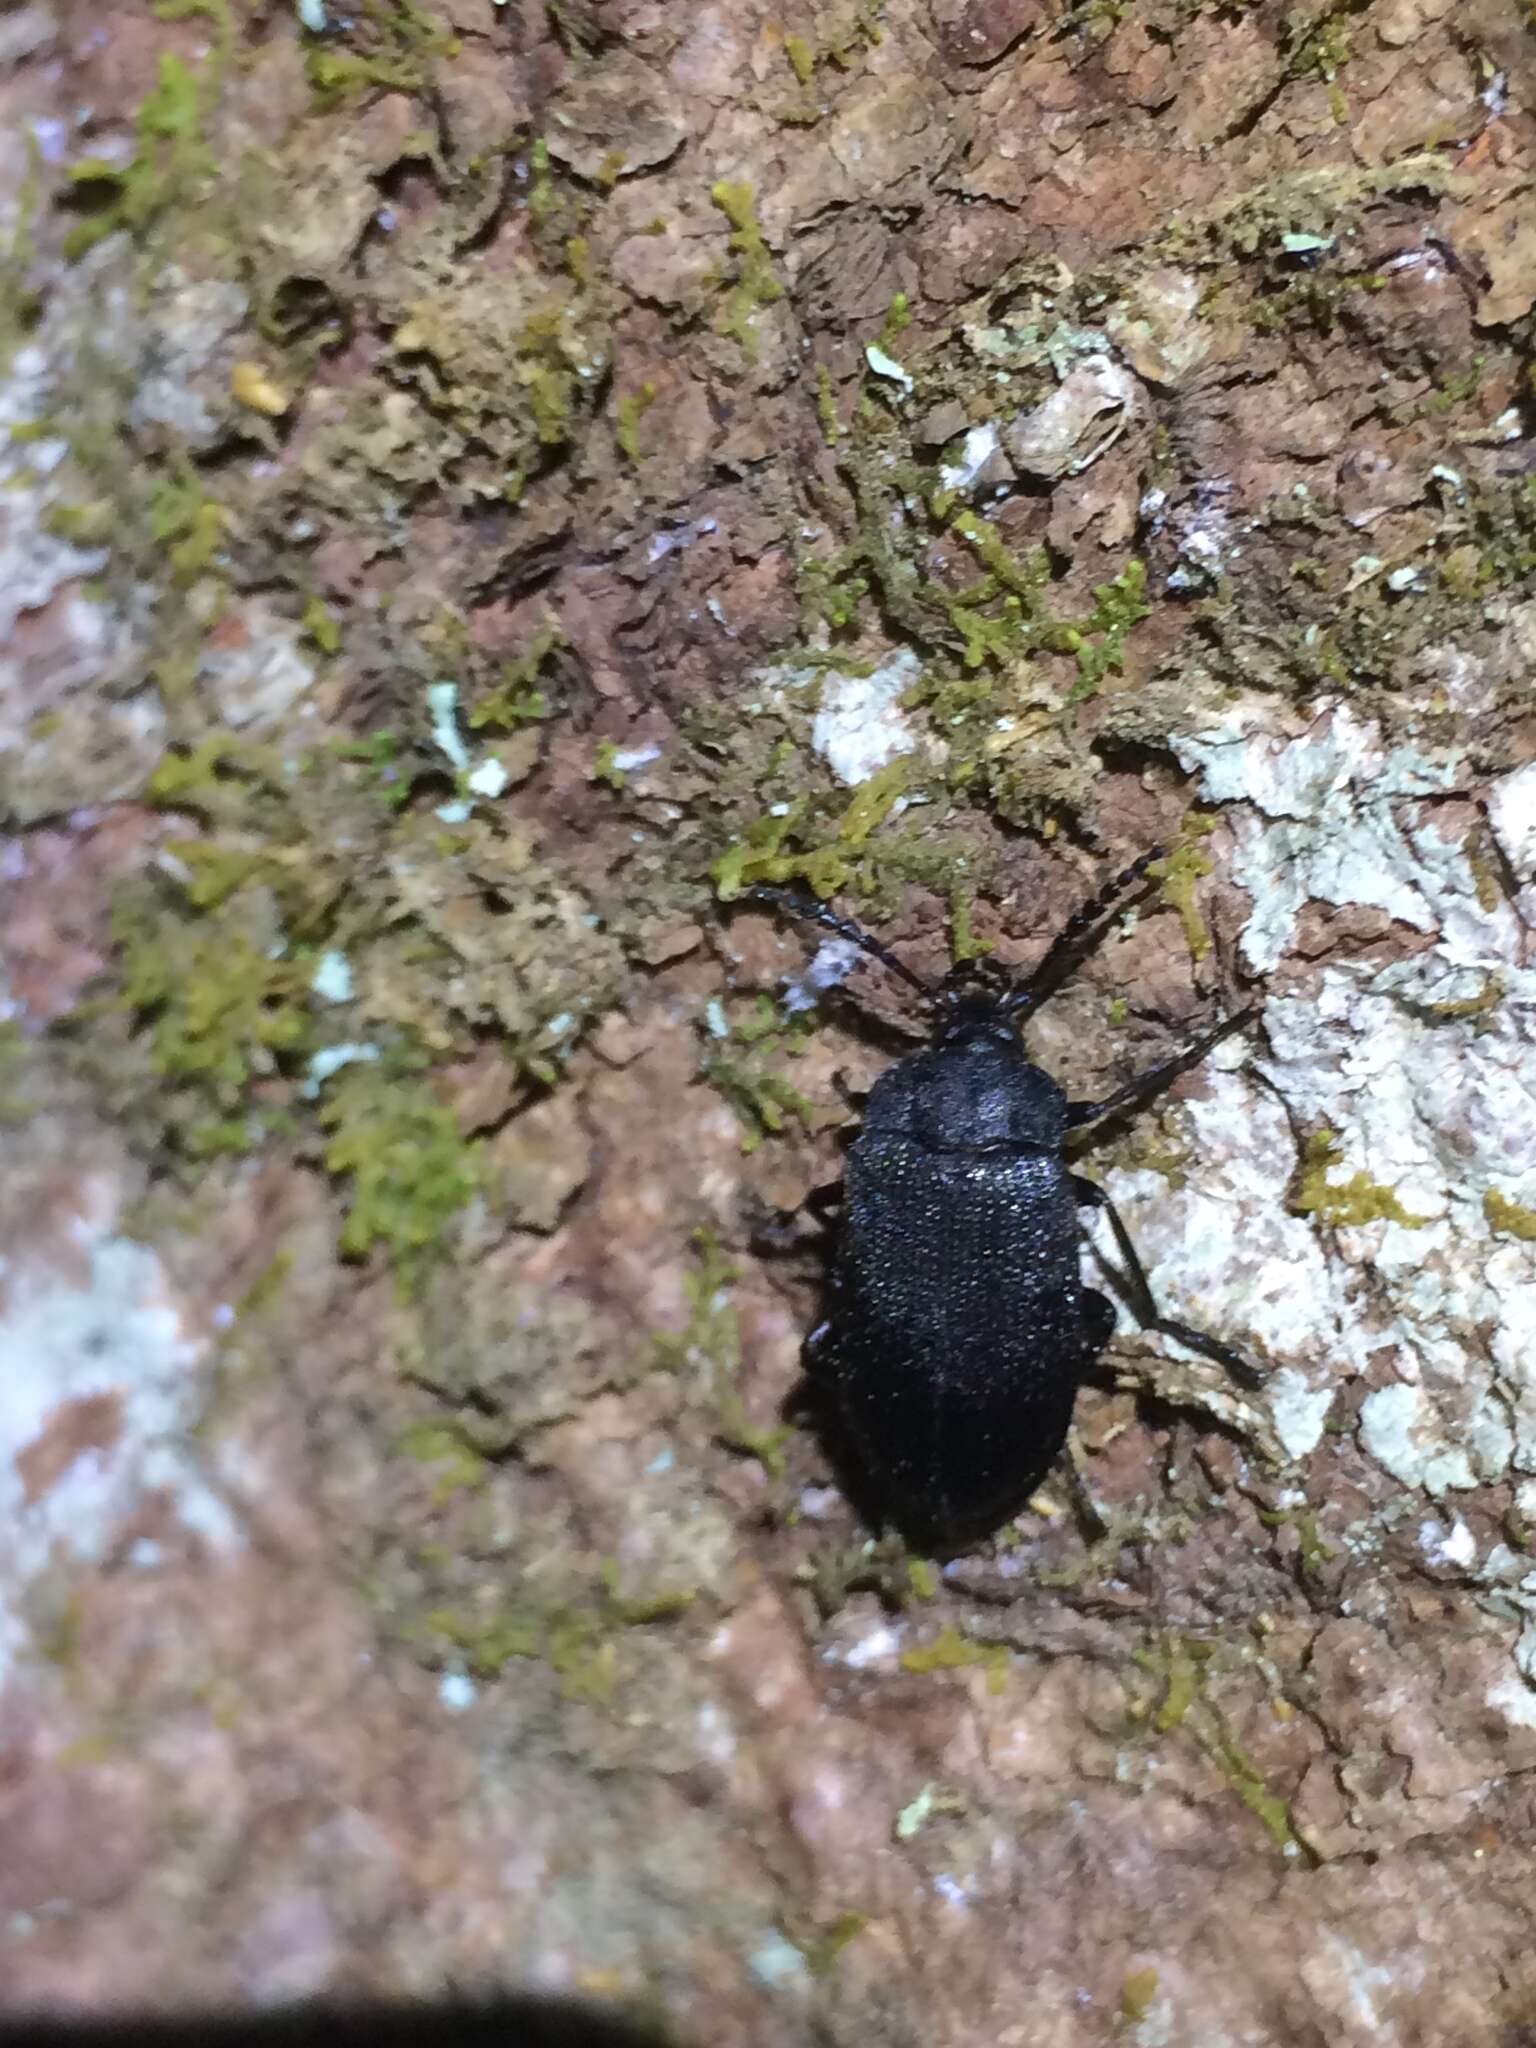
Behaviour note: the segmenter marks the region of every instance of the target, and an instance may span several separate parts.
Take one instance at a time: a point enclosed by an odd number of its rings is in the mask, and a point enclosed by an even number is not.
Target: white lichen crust
[[[1480,789],[1460,757],[1392,745],[1341,705],[1306,719],[1270,701],[1246,699],[1213,726],[1176,737],[1174,748],[1230,822],[1237,844],[1231,872],[1253,901],[1240,947],[1248,965],[1273,984],[1262,1000],[1262,1039],[1239,1071],[1214,1071],[1183,1113],[1199,1171],[1177,1190],[1156,1173],[1117,1171],[1109,1179],[1168,1311],[1214,1329],[1274,1370],[1266,1398],[1275,1433],[1288,1456],[1303,1457],[1319,1441],[1336,1392],[1358,1375],[1370,1381],[1358,1420],[1361,1443],[1400,1483],[1439,1495],[1536,1468],[1536,1244],[1494,1226],[1501,1202],[1536,1207],[1536,971],[1526,964],[1525,924],[1476,861],[1475,835],[1463,797],[1482,799],[1503,858],[1523,886],[1536,874],[1530,769]],[[1375,909],[1404,929],[1404,955],[1383,964],[1336,956],[1308,974],[1288,951],[1307,902]],[[1358,1223],[1289,1211],[1307,1136],[1333,1134],[1329,1184],[1383,1190],[1389,1212]]]

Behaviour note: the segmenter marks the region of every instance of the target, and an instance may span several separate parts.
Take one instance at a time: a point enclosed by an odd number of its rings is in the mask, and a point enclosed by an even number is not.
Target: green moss
[[[512,729],[541,720],[549,714],[545,694],[538,686],[538,678],[551,657],[567,643],[559,622],[551,613],[535,633],[525,653],[504,666],[495,687],[478,699],[468,712],[468,725],[477,730],[489,726]]]
[[[1322,1536],[1315,1510],[1303,1507],[1274,1510],[1259,1510],[1259,1519],[1265,1527],[1291,1527],[1297,1536],[1297,1556],[1304,1572],[1315,1574],[1338,1553]]]
[[[125,166],[91,157],[72,164],[67,175],[74,202],[90,209],[65,237],[65,256],[76,260],[106,237],[120,231],[142,237],[172,209],[199,197],[215,168],[214,159],[203,138],[203,121],[219,89],[222,68],[217,56],[195,72],[172,53],[161,52],[155,84],[140,106],[135,119],[135,152]]]
[[[807,558],[797,569],[797,585],[801,608],[801,632],[808,642],[823,624],[833,636],[858,623],[861,604],[870,589],[869,577],[852,572],[861,554],[856,548],[830,561],[815,557]]]
[[[206,495],[190,465],[183,462],[173,474],[162,477],[154,487],[147,511],[151,539],[164,551],[175,582],[185,588],[198,581],[213,564],[223,544],[226,515],[224,508]]]
[[[280,1301],[294,1270],[295,1256],[292,1250],[285,1248],[276,1252],[261,1271],[234,1303],[236,1324],[247,1323],[263,1316]]]
[[[625,771],[617,765],[618,746],[614,740],[607,739],[600,742],[596,748],[589,776],[591,781],[604,783],[617,793],[625,788],[626,778]]]
[[[458,1656],[478,1679],[493,1680],[514,1660],[542,1661],[557,1679],[562,1698],[612,1712],[632,1664],[628,1653],[621,1653],[619,1637],[624,1632],[676,1619],[692,1605],[693,1591],[664,1589],[639,1598],[620,1595],[616,1567],[605,1561],[598,1586],[574,1600],[528,1600],[476,1615],[445,1606],[428,1612],[422,1626],[428,1637]]]
[[[1205,1645],[1193,1644],[1171,1632],[1155,1647],[1136,1651],[1133,1661],[1162,1681],[1162,1695],[1153,1717],[1153,1726],[1161,1734],[1181,1725],[1202,1689],[1202,1667],[1207,1650]]]
[[[398,91],[417,95],[429,90],[436,62],[457,53],[458,41],[448,26],[413,0],[354,0],[345,31],[349,47],[330,34],[323,40],[306,37],[305,70],[310,86],[321,103],[334,106],[374,91]]]
[[[468,1617],[452,1609],[440,1608],[426,1614],[424,1626],[431,1635],[462,1655],[469,1672],[481,1679],[495,1679],[513,1659],[534,1659],[542,1656],[545,1644],[545,1627],[542,1616],[514,1611],[479,1617]]]
[[[972,924],[972,902],[963,882],[957,879],[951,886],[949,901],[951,924],[951,950],[953,959],[956,964],[985,956],[994,950],[994,941],[979,938],[975,933]]]
[[[953,1624],[946,1624],[931,1642],[903,1651],[900,1660],[903,1669],[915,1673],[956,1670],[979,1667],[986,1671],[988,1692],[1002,1693],[1011,1663],[1010,1653],[1005,1645],[976,1642],[960,1634]]]
[[[36,255],[36,225],[41,206],[42,156],[36,137],[29,129],[24,138],[26,169],[15,192],[14,211],[9,230],[0,234],[0,368],[7,366],[15,349],[35,325],[42,308],[41,295],[30,279]],[[8,435],[13,444],[40,437],[45,421],[12,423]]]
[[[1502,898],[1499,876],[1480,828],[1469,835],[1462,845],[1474,882],[1476,900],[1479,908],[1485,915],[1492,915],[1497,909]],[[1490,983],[1499,970],[1490,972]]]
[[[1151,607],[1144,600],[1146,577],[1145,564],[1133,557],[1115,579],[1094,588],[1094,610],[1076,631],[1078,643],[1075,649],[1080,678],[1071,695],[1075,700],[1096,692],[1106,675],[1123,671],[1126,638],[1134,624],[1151,615]]]
[[[482,1488],[490,1476],[491,1467],[485,1456],[473,1443],[462,1428],[452,1423],[421,1422],[412,1425],[402,1433],[396,1444],[397,1455],[439,1469],[433,1493],[434,1505],[443,1505],[460,1492]]]
[[[384,1062],[347,1067],[331,1084],[319,1116],[329,1136],[325,1154],[326,1169],[348,1183],[346,1216],[338,1244],[343,1256],[362,1258],[378,1247],[389,1258],[403,1287],[412,1285],[423,1255],[436,1246],[480,1184],[482,1147],[461,1137],[452,1113],[439,1102],[423,1079],[386,1071]]]
[[[966,507],[950,515],[951,529],[971,547],[998,587],[1019,597],[1032,616],[1049,573],[1043,550],[1036,550],[1024,565],[1015,561],[996,527]]]
[[[401,743],[393,731],[381,729],[356,740],[340,740],[333,743],[333,750],[338,760],[356,764],[365,771],[365,786],[387,811],[399,811],[409,802],[413,780],[408,765],[402,759]]]
[[[1283,46],[1289,78],[1313,76],[1331,84],[1352,55],[1348,32],[1348,16],[1354,11],[1353,0],[1343,0],[1343,4],[1328,4],[1311,16],[1298,7],[1288,16]]]
[[[1161,1695],[1151,1722],[1160,1735],[1184,1728],[1224,1774],[1246,1807],[1258,1818],[1275,1843],[1289,1855],[1305,1851],[1291,1824],[1288,1802],[1271,1791],[1257,1768],[1233,1740],[1220,1711],[1208,1695],[1207,1688],[1218,1646],[1171,1632],[1133,1654],[1135,1663],[1160,1683]]]
[[[1260,1771],[1223,1729],[1205,1734],[1201,1743],[1250,1812],[1254,1814],[1277,1847],[1290,1854],[1298,1854],[1305,1848],[1292,1827],[1288,1801],[1270,1791]]]
[[[232,1107],[255,1076],[272,1071],[276,1056],[294,1052],[307,1042],[310,1021],[292,963],[269,957],[239,930],[204,931],[169,914],[159,915],[123,905],[113,920],[121,967],[124,1004],[151,1027],[153,1066],[161,1075],[198,1084],[217,1102]]]
[[[798,34],[785,34],[784,45],[785,55],[801,87],[809,85],[814,74],[816,58],[809,44]]]
[[[1324,1129],[1308,1138],[1303,1149],[1301,1165],[1290,1206],[1294,1214],[1315,1215],[1321,1223],[1331,1227],[1349,1227],[1383,1219],[1408,1227],[1423,1227],[1433,1219],[1407,1212],[1394,1192],[1359,1172],[1343,1183],[1329,1181],[1328,1176],[1340,1157],[1340,1146],[1334,1134]]]
[[[907,296],[904,292],[898,291],[892,296],[883,319],[876,346],[887,354],[893,350],[902,333],[910,326],[912,317]]]
[[[710,871],[721,901],[731,902],[758,883],[782,884],[803,879],[822,900],[836,894],[866,865],[865,852],[870,840],[907,789],[910,770],[905,758],[899,758],[857,787],[839,818],[820,827],[811,819],[808,799],[756,820],[733,845],[713,863]]]
[[[657,396],[655,384],[647,380],[637,391],[619,396],[616,406],[616,438],[622,451],[630,462],[638,468],[642,458],[639,436],[639,422]]]
[[[1168,856],[1152,864],[1147,871],[1150,877],[1158,881],[1160,898],[1179,914],[1190,956],[1198,962],[1208,954],[1211,943],[1209,932],[1199,912],[1196,897],[1196,883],[1213,872],[1211,861],[1197,841],[1211,831],[1217,822],[1214,816],[1193,811],[1185,815],[1178,844]]]
[[[1493,1233],[1527,1242],[1536,1242],[1536,1210],[1500,1193],[1497,1189],[1489,1188],[1484,1193],[1482,1206],[1485,1219]]]
[[[939,1591],[939,1580],[936,1568],[930,1561],[918,1558],[908,1559],[907,1569],[909,1586],[913,1598],[925,1602],[935,1600]]]
[[[331,656],[339,651],[341,643],[341,625],[318,594],[312,594],[306,602],[301,621],[305,634],[322,655]]]
[[[1342,318],[1360,294],[1372,294],[1385,288],[1387,279],[1378,272],[1317,269],[1289,278],[1256,306],[1252,318],[1256,333],[1270,333],[1305,327],[1325,337],[1331,336]],[[1315,576],[1318,564],[1309,568],[1298,564],[1291,573]]]
[[[740,1146],[745,1155],[754,1152],[766,1136],[780,1135],[792,1117],[808,1128],[812,1118],[811,1106],[800,1092],[780,1075],[764,1071],[758,1066],[719,1053],[708,1056],[701,1064],[701,1075],[725,1098],[744,1128]]]
[[[610,1618],[625,1626],[648,1626],[657,1622],[677,1618],[692,1606],[696,1596],[692,1588],[660,1587],[639,1595],[626,1594],[621,1589],[621,1573],[616,1559],[605,1559],[600,1568],[600,1580],[603,1590],[603,1607]]]
[[[553,214],[558,204],[551,173],[547,142],[541,137],[534,140],[530,148],[530,180],[527,207],[529,217],[536,228],[542,226]]]
[[[815,1112],[804,1096],[768,1063],[782,1052],[800,1053],[805,1031],[787,1028],[775,1005],[764,995],[748,1017],[734,1023],[723,1041],[711,1027],[706,1035],[707,1052],[701,1063],[701,1074],[725,1098],[743,1126],[742,1152],[753,1153],[765,1137],[780,1135],[792,1118],[811,1128]]]
[[[565,249],[566,266],[574,281],[584,289],[590,287],[593,281],[590,246],[586,236],[574,235],[567,238]]]
[[[718,325],[739,343],[748,362],[757,361],[758,341],[753,316],[759,307],[774,303],[783,296],[783,286],[773,272],[771,260],[755,216],[753,187],[748,183],[720,180],[711,187],[711,202],[725,215],[733,230],[729,245],[737,260],[736,276]]]
[[[847,1911],[840,1914],[826,1927],[798,1938],[793,1935],[785,1935],[799,1949],[812,1978],[820,1978],[830,1973],[845,1948],[868,1924],[868,1917],[855,1911]]]
[[[1127,1974],[1122,1981],[1119,2004],[1118,2018],[1123,2025],[1137,2025],[1149,2015],[1158,1989],[1159,1975],[1155,1968],[1149,1966]]]
[[[1474,996],[1452,1000],[1420,1003],[1413,1006],[1424,1017],[1433,1022],[1477,1020],[1489,1017],[1500,1007],[1507,991],[1506,977],[1499,969],[1486,972],[1482,989]]]
[[[45,523],[48,532],[74,545],[85,547],[97,547],[111,539],[118,521],[118,511],[107,499],[97,499],[82,503],[56,503],[48,512]]]
[[[18,1025],[8,1020],[0,1020],[0,1127],[23,1123],[33,1112],[33,1106],[23,1091],[15,1084],[26,1062],[26,1042]]]

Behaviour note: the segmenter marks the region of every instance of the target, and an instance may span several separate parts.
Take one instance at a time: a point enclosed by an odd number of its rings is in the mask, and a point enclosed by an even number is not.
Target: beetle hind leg
[[[1230,1345],[1159,1312],[1144,1268],[1121,1216],[1105,1191],[1096,1183],[1079,1176],[1072,1176],[1073,1193],[1081,1206],[1102,1210],[1109,1220],[1118,1251],[1125,1264],[1133,1311],[1143,1329],[1170,1337],[1223,1368],[1236,1383],[1249,1389],[1263,1385],[1264,1375]]]

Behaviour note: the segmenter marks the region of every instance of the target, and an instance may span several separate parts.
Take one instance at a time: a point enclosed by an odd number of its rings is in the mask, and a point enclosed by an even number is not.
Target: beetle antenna
[[[939,992],[854,922],[838,916],[821,903],[790,890],[767,885],[758,885],[743,893],[753,899],[771,903],[788,915],[821,926],[855,945],[932,1002]]]
[[[1154,845],[1102,886],[1092,899],[1082,905],[1059,931],[1028,980],[1010,996],[1007,1007],[1011,1012],[1032,1010],[1054,993],[1101,941],[1105,932],[1095,927],[1118,898],[1143,880],[1151,864],[1164,857],[1164,848]]]

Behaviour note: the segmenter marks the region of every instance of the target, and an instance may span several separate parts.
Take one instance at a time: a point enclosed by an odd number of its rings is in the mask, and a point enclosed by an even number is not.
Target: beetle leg
[[[1199,1063],[1214,1046],[1249,1022],[1256,1014],[1256,1008],[1250,1007],[1227,1018],[1178,1055],[1133,1078],[1097,1102],[1069,1103],[1067,1113],[1068,1128],[1077,1128],[1133,1104],[1143,1104],[1168,1088],[1176,1079]]]
[[[1119,1252],[1125,1264],[1133,1312],[1144,1329],[1173,1338],[1224,1368],[1237,1383],[1249,1388],[1263,1385],[1263,1375],[1229,1345],[1158,1312],[1144,1268],[1123,1221],[1107,1193],[1098,1184],[1076,1175],[1071,1177],[1074,1195],[1081,1206],[1101,1209],[1108,1217]]]
[[[856,1088],[850,1085],[843,1070],[839,1069],[833,1072],[831,1079],[833,1089],[845,1107],[854,1114],[860,1114],[870,1092],[868,1088]]]
[[[822,1233],[833,1229],[842,1196],[842,1182],[834,1181],[811,1189],[797,1208],[785,1210],[773,1208],[759,1200],[752,1202],[749,1223],[750,1240],[755,1248],[767,1252],[790,1252],[805,1244],[815,1245],[815,1240],[801,1225],[802,1210]]]

